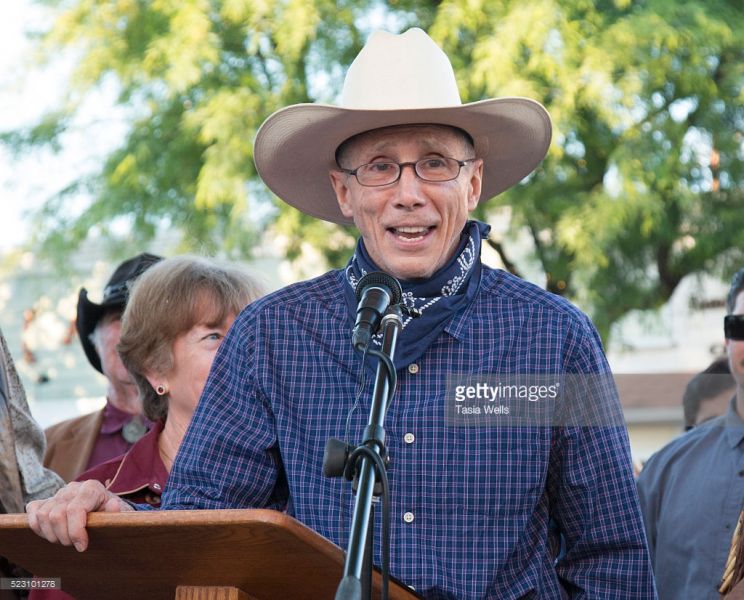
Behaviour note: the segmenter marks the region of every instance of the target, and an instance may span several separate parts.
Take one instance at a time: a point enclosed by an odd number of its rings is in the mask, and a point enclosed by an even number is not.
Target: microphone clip
[[[420,318],[423,314],[421,310],[417,308],[413,307],[409,307],[402,304],[401,303],[400,308],[401,313],[412,318]]]

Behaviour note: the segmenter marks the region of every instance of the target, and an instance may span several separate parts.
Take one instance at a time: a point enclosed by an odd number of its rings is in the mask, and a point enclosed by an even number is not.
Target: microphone
[[[356,295],[358,304],[356,320],[352,333],[352,344],[355,349],[362,351],[366,349],[373,335],[377,332],[382,318],[390,305],[400,304],[402,296],[402,290],[399,282],[393,277],[383,272],[378,271],[369,273],[360,279],[356,288]]]

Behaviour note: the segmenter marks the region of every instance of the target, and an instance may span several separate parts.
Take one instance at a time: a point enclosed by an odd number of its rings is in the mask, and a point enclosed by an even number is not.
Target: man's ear
[[[350,190],[348,186],[349,175],[340,171],[332,170],[329,173],[330,180],[338,202],[341,211],[344,216],[348,218],[353,218],[353,213],[350,200]]]
[[[468,212],[472,212],[477,207],[480,197],[482,188],[483,163],[482,159],[476,159],[470,168],[472,169],[468,183]]]

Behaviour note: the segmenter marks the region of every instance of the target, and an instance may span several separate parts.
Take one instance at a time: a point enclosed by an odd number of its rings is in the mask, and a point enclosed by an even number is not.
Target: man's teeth
[[[395,236],[400,239],[409,242],[413,242],[422,239],[430,231],[430,227],[410,226],[400,227],[392,228],[392,231]]]
[[[428,232],[428,227],[399,227],[394,229],[397,233],[418,234],[422,234]]]

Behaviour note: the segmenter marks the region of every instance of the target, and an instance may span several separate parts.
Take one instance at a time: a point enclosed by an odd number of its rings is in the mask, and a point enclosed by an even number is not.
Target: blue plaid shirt
[[[564,598],[638,599],[656,597],[632,472],[626,430],[622,427],[480,427],[447,425],[443,416],[447,374],[608,372],[599,338],[589,320],[569,303],[504,272],[484,267],[477,298],[451,321],[418,362],[398,371],[398,389],[385,421],[390,458],[389,477],[392,498],[391,573],[428,598],[457,599]],[[345,438],[347,416],[364,379],[358,407],[351,413],[348,441],[357,444],[368,418],[373,379],[350,344],[351,320],[343,292],[344,274],[336,270],[313,280],[290,286],[252,304],[239,316],[217,354],[207,385],[178,455],[162,502],[165,509],[264,507],[280,508],[288,501],[289,513],[345,549],[353,500],[347,480],[322,477],[323,446],[329,437]],[[565,555],[555,567],[556,535],[552,520],[565,539]],[[380,522],[378,513],[375,562],[380,563]]]

